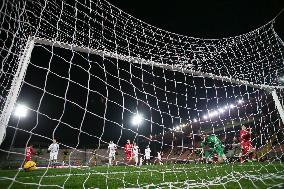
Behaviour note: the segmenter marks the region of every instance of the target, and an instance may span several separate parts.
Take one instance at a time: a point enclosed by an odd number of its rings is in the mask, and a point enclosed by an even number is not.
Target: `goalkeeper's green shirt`
[[[222,144],[218,137],[215,135],[210,135],[205,139],[206,140],[201,143],[201,147],[203,147],[207,145],[210,147],[208,148],[214,148],[218,146],[222,146]]]

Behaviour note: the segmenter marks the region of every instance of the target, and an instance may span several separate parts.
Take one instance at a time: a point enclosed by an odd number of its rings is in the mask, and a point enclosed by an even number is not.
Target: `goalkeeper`
[[[208,160],[212,161],[212,159],[214,156],[214,154],[217,154],[218,158],[218,162],[227,162],[227,159],[224,153],[224,148],[221,141],[220,141],[218,137],[214,134],[208,136],[207,134],[203,134],[202,136],[203,140],[201,143],[202,150],[204,157],[205,155],[206,160]],[[209,147],[209,150],[207,150],[204,152],[205,147]]]
[[[24,167],[24,171],[32,171],[36,169],[36,163],[34,161],[28,160],[30,161],[25,162]]]

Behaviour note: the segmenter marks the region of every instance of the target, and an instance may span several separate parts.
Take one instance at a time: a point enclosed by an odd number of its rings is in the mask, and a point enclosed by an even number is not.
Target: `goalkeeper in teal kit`
[[[215,134],[209,135],[203,134],[202,136],[203,140],[201,143],[202,150],[203,152],[204,157],[205,155],[206,160],[212,161],[213,158],[216,153],[218,157],[218,162],[227,162],[227,159],[224,153],[224,148],[221,141],[219,139]]]

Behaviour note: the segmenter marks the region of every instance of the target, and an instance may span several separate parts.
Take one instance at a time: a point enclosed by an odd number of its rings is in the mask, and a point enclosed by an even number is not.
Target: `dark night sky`
[[[124,1],[110,0],[109,2],[135,17],[140,19],[145,22],[171,32],[199,38],[220,38],[239,35],[255,29],[263,25],[268,22],[278,14],[284,7],[284,0],[252,0],[248,1],[244,0],[216,0],[212,1],[208,0],[192,1],[168,1],[158,0],[152,1],[150,0],[140,1],[122,0]],[[284,12],[276,19],[276,30],[283,38],[284,34]]]
[[[273,18],[284,6],[284,0],[238,1],[219,0],[217,1],[179,1],[146,0],[142,1],[124,0],[122,1],[112,0],[108,1],[131,15],[152,25],[168,31],[189,36],[201,38],[219,38],[235,36],[251,31],[265,24]],[[35,112],[33,112],[29,121],[23,119],[20,124],[25,129],[30,130],[32,127],[37,126],[33,132],[46,136],[51,139],[53,130],[59,142],[69,145],[75,146],[77,141],[78,132],[63,124],[58,124],[46,117],[41,117],[38,125]],[[52,118],[59,119],[63,109],[63,101],[45,93],[39,112],[48,114]],[[19,100],[27,102],[33,110],[37,110],[42,92],[36,90],[28,85],[24,85]],[[122,134],[122,144],[127,137],[133,138],[133,133],[124,130],[122,133],[120,128],[109,122],[104,129],[106,134],[102,135],[102,139],[107,140],[113,139],[116,143]],[[103,119],[94,116],[88,113],[83,124],[83,130],[100,137],[102,131]],[[68,102],[62,120],[78,128],[82,119],[82,111]],[[95,93],[89,94],[88,110],[96,115],[103,116],[104,107],[105,100]],[[44,50],[42,46],[37,46],[34,50],[31,62],[47,68],[48,62],[51,58],[51,54]],[[73,101],[82,106],[86,101],[86,91],[73,84],[72,84],[67,95],[68,99]],[[143,109],[145,116],[156,118],[160,116],[158,111],[150,113],[149,107],[140,103],[129,97],[125,96],[126,107],[135,111],[136,107]],[[49,78],[49,83],[55,83],[55,89],[48,85],[47,88],[50,92],[59,96],[64,97],[66,81],[61,81],[50,73]],[[46,71],[34,67],[27,75],[25,81],[43,88],[44,80],[38,78],[35,80],[33,75],[45,75]],[[112,103],[108,103],[108,110],[106,117],[121,123],[121,108]],[[53,56],[52,59],[63,64],[53,64],[51,70],[59,74],[67,76],[68,64],[64,65],[62,61]],[[79,69],[74,69],[72,79],[87,87],[86,79],[86,74]],[[276,30],[282,39],[284,39],[284,12],[276,20]],[[92,137],[82,134],[79,140],[81,146],[99,142]],[[72,55],[70,52],[55,49],[53,53],[65,57],[69,62]],[[110,98],[118,103],[122,103],[122,98],[118,98],[121,94],[113,90],[109,89],[112,96]],[[99,66],[94,64],[91,69],[104,80],[104,72]],[[101,92],[106,97],[106,92],[103,85],[98,88],[98,82],[95,78],[92,82],[95,82],[93,90]],[[163,118],[166,123],[165,127],[171,127],[172,122],[177,123],[182,120],[177,119],[173,120],[167,115]],[[159,107],[176,116],[177,108],[175,107],[167,108],[165,104]],[[27,139],[27,133],[20,133],[16,144],[23,145],[22,141]],[[140,81],[131,80],[129,74],[125,73],[122,77],[140,86]],[[14,129],[7,129],[8,136],[5,144],[9,144]],[[108,77],[108,81],[114,86],[118,87],[117,80],[111,77]],[[75,60],[82,65],[87,65],[82,58],[77,54]],[[110,73],[117,74],[115,64],[107,68]],[[161,132],[161,127],[157,126],[152,130],[156,133]],[[139,94],[138,98],[146,102],[145,94]],[[185,76],[174,76],[169,74],[169,79],[176,77],[180,79]],[[245,93],[235,91],[227,94],[238,94],[242,95]],[[32,141],[42,140],[42,138],[33,136]],[[125,118],[129,117],[131,114],[125,110]],[[127,125],[128,120],[124,120],[124,122],[129,129],[136,130]],[[93,57],[92,61],[101,61],[100,58]],[[168,100],[175,100],[176,96],[169,96]],[[151,76],[145,76],[145,80],[152,80]],[[126,83],[125,88],[130,90],[131,86]],[[17,124],[14,118],[10,123],[13,125]],[[153,108],[155,103],[151,104],[156,99],[152,99],[150,104]],[[183,117],[188,117],[189,112],[185,112]],[[138,68],[132,68],[137,70],[138,76],[140,72]],[[130,69],[125,63],[125,70]],[[212,106],[216,106],[216,102],[212,102]],[[141,134],[149,135],[149,131]],[[168,82],[167,85],[171,86],[173,83]],[[156,123],[162,122],[157,118]],[[88,58],[85,53],[82,57]],[[230,100],[236,100],[234,96]],[[88,65],[84,68],[88,70]],[[218,98],[224,98],[222,95]]]

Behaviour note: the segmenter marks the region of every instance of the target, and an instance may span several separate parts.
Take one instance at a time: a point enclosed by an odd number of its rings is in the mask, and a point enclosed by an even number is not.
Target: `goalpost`
[[[283,147],[284,143],[283,132],[284,115],[283,104],[283,87],[279,79],[284,72],[284,44],[273,29],[274,20],[255,30],[239,36],[220,39],[202,39],[178,35],[151,26],[127,14],[105,1],[55,1],[43,0],[38,2],[31,1],[3,3],[0,9],[2,24],[1,32],[7,35],[1,50],[0,95],[4,97],[3,107],[0,111],[0,158],[12,153],[11,158],[20,161],[19,167],[25,161],[23,148],[32,143],[36,144],[35,148],[42,151],[35,156],[39,166],[48,166],[48,154],[44,150],[54,137],[59,142],[61,153],[58,158],[69,165],[84,165],[84,172],[72,173],[75,168],[69,167],[64,174],[49,176],[50,167],[38,173],[37,180],[30,182],[19,170],[11,177],[1,177],[0,184],[9,181],[8,188],[17,185],[49,186],[63,188],[72,187],[73,178],[81,177],[82,187],[139,187],[143,188],[160,187],[173,187],[180,188],[222,186],[226,188],[238,183],[239,187],[276,186],[271,180],[283,179]],[[213,166],[205,164],[190,166],[199,156],[191,156],[196,149],[200,149],[200,140],[188,139],[201,133],[214,134],[224,142],[232,144],[233,138],[239,138],[240,128],[244,124],[252,128],[254,133],[253,142],[263,155],[264,164],[257,162],[251,165],[230,164],[230,169],[221,163]],[[124,145],[127,139],[137,143],[141,150],[138,157],[143,157],[146,146],[150,145],[152,162],[157,162],[157,154],[163,153],[164,166],[159,167],[143,166],[136,168],[124,161]],[[110,140],[118,146],[117,164],[128,165],[122,170],[113,171],[111,166],[95,169],[85,167],[96,158],[96,164],[104,166],[109,157],[106,150]],[[15,105],[26,100],[29,102],[29,120],[20,120],[19,129],[11,116]],[[20,133],[15,143],[21,148],[7,150],[10,143],[10,136],[17,129]],[[130,119],[139,113],[144,123],[132,125]],[[10,32],[10,18],[20,26],[20,32],[14,29]],[[10,43],[8,37],[12,35],[20,43]],[[148,179],[150,175],[160,179],[151,183]],[[20,45],[24,46],[22,53],[18,54]],[[245,165],[251,169],[244,170]],[[20,8],[22,13],[16,14]],[[243,183],[242,179],[250,181]],[[56,177],[63,177],[60,181]],[[266,163],[271,166],[267,168]]]
[[[18,67],[13,79],[9,92],[6,98],[7,99],[4,107],[1,114],[0,119],[0,146],[3,141],[5,136],[7,126],[11,115],[14,109],[21,87],[22,82],[23,82],[28,65],[34,45],[34,40],[30,37],[27,42],[24,50],[19,60]]]
[[[249,82],[236,79],[232,78],[224,77],[220,76],[216,76],[212,74],[208,74],[191,70],[186,69],[188,68],[181,68],[177,66],[173,65],[161,64],[153,62],[155,61],[150,61],[136,57],[125,56],[110,52],[107,52],[99,51],[83,47],[78,47],[67,44],[56,42],[46,41],[42,39],[35,39],[36,42],[41,44],[50,45],[63,48],[70,49],[82,52],[89,53],[93,53],[102,56],[104,56],[117,59],[119,60],[131,62],[139,64],[151,65],[157,67],[173,71],[178,71],[183,73],[187,73],[195,75],[200,76],[206,77],[218,80],[230,82],[236,84],[249,86],[251,87],[263,89],[269,92],[273,97],[276,106],[278,111],[281,118],[282,123],[284,123],[284,111],[276,91],[276,89],[283,89],[284,87],[284,86],[271,86],[260,84],[254,84]]]

